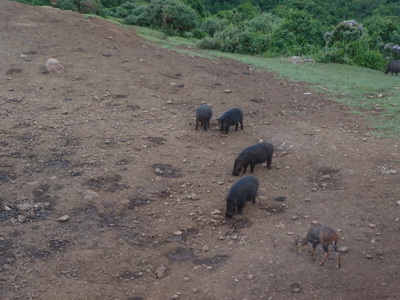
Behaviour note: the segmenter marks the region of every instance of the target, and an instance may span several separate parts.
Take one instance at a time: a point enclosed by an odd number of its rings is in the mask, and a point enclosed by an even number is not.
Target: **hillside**
[[[285,80],[272,73],[225,59],[208,59],[185,55],[148,44],[131,30],[97,18],[88,18],[76,13],[43,7],[33,7],[14,2],[0,1],[0,83],[2,87],[0,94],[0,299],[119,299],[123,300],[204,299],[248,300],[257,299],[395,299],[399,298],[400,186],[400,158],[398,140],[377,138],[369,134],[369,125],[345,107],[329,100],[329,96],[315,93],[305,84]],[[276,146],[271,169],[257,165],[253,174],[260,179],[260,189],[255,205],[246,204],[243,214],[226,221],[224,217],[228,189],[238,178],[231,175],[234,160],[243,148],[265,140]],[[304,236],[312,222],[324,223],[339,231],[342,267],[336,269],[334,252],[321,268],[318,263],[323,257],[322,246],[317,249],[317,263],[310,260],[311,245],[299,255],[294,250],[294,235]],[[240,107],[244,112],[244,129],[223,134],[218,130],[216,118],[231,107]],[[195,130],[195,110],[202,101],[212,106],[214,114],[209,131]],[[50,57],[59,60],[64,68],[61,72],[46,73],[45,64]],[[276,201],[276,197],[285,197],[283,202]],[[67,215],[66,222],[58,219]]]

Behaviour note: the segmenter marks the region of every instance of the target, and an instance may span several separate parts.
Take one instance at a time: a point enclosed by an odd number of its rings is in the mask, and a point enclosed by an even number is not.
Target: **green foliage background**
[[[272,0],[56,0],[53,4],[62,9],[67,9],[85,13],[120,19],[122,23],[156,29],[170,36],[179,36],[198,39],[197,45],[201,48],[241,54],[247,54],[264,57],[291,56],[305,56],[314,58],[318,62],[347,64],[360,66],[382,71],[389,60],[400,59],[400,1],[396,0]],[[50,0],[18,0],[22,2],[37,5],[50,5]]]

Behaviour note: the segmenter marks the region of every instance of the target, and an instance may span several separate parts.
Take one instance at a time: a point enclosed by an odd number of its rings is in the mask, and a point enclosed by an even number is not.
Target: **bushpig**
[[[212,110],[210,106],[206,104],[201,104],[196,111],[196,128],[195,130],[197,131],[199,123],[203,126],[206,131],[210,126],[210,120],[212,116]]]
[[[260,164],[267,161],[267,168],[270,169],[272,164],[273,150],[274,150],[273,145],[265,142],[257,144],[244,148],[236,159],[234,164],[234,168],[232,174],[236,177],[243,169],[244,174],[249,164],[252,173],[256,164]]]
[[[243,112],[241,109],[237,108],[232,108],[225,112],[217,119],[218,121],[218,126],[220,127],[220,131],[224,132],[227,134],[231,125],[236,125],[235,131],[236,130],[238,129],[239,122],[241,126],[241,129],[243,129]]]
[[[397,76],[399,72],[400,74],[400,60],[397,60],[389,62],[386,68],[385,73],[386,75],[390,71],[392,76],[394,72],[396,75]]]
[[[252,175],[248,175],[241,178],[233,184],[229,191],[227,198],[227,207],[225,215],[226,218],[231,218],[236,210],[240,215],[244,206],[245,202],[252,200],[254,205],[259,185],[259,181],[257,177]]]

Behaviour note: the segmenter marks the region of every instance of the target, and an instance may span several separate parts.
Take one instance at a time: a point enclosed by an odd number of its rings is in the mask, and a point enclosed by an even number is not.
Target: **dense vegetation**
[[[388,60],[400,59],[400,2],[396,0],[355,0],[351,1],[337,0],[170,0],[52,0],[53,4],[62,9],[67,9],[120,19],[127,24],[152,28],[162,31],[166,34],[198,39],[198,47],[206,49],[212,49],[227,52],[260,56],[302,56],[313,57],[316,61],[327,63],[331,62],[361,66],[382,71]],[[50,5],[50,0],[19,0],[23,2],[38,5]]]

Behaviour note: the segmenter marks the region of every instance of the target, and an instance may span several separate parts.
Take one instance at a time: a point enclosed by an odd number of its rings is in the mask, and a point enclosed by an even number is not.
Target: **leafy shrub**
[[[217,31],[221,31],[228,26],[228,21],[225,19],[221,19],[214,17],[208,17],[201,23],[200,28],[202,30],[208,34],[212,37]]]
[[[281,18],[278,17],[269,13],[263,13],[245,22],[246,27],[252,28],[251,29],[251,30],[266,34],[271,32],[278,27],[281,22]]]
[[[386,63],[386,61],[383,56],[380,52],[375,50],[371,50],[365,40],[358,40],[356,41],[347,42],[343,41],[339,41],[334,44],[330,47],[327,47],[322,51],[318,54],[316,58],[317,62],[326,63],[340,63],[344,64],[357,65],[363,67],[379,70],[383,69]]]
[[[219,40],[216,39],[211,37],[205,37],[199,41],[197,46],[200,48],[205,49],[214,50],[218,50],[220,49],[220,45]]]
[[[291,10],[287,12],[282,22],[276,27],[272,33],[268,35],[268,44],[267,55],[307,55],[318,52],[322,48],[324,43],[323,36],[323,29],[321,24],[303,12]]]
[[[181,35],[185,32],[190,31],[196,27],[198,23],[198,18],[194,10],[178,0],[153,0],[147,5],[139,6],[131,15],[126,18],[126,23],[141,26],[147,26],[164,31],[166,33],[172,35],[176,34]]]
[[[57,3],[57,7],[64,10],[71,10],[87,14],[93,14],[102,15],[102,6],[98,0],[58,0]]]
[[[221,32],[217,32],[214,37],[214,42],[211,42],[210,39],[200,44],[203,48],[208,44],[212,46],[218,46],[218,50],[226,52],[244,54],[258,54],[262,53],[265,49],[265,36],[255,32],[251,32],[251,31],[247,29],[243,29],[236,27],[231,27]],[[214,48],[207,48],[210,49],[216,49]]]
[[[343,21],[338,24],[334,29],[332,32],[327,32],[324,37],[328,46],[338,41],[342,41],[347,42],[355,41],[361,38],[365,32],[364,28],[360,24],[355,21],[351,20],[347,21]]]

